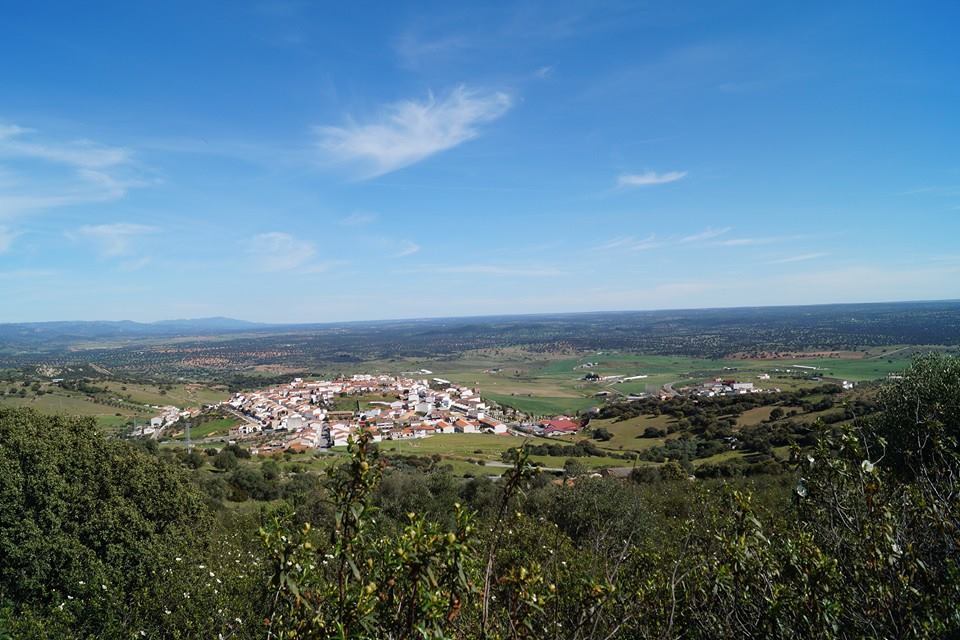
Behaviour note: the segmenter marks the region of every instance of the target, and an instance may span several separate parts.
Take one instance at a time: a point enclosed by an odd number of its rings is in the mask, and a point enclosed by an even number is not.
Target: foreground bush
[[[960,634],[960,454],[960,360],[930,356],[917,361],[903,379],[884,387],[877,412],[849,424],[819,425],[814,449],[794,450],[791,468],[776,475],[689,481],[687,473],[660,473],[624,481],[595,478],[559,479],[535,473],[522,447],[509,453],[513,468],[497,483],[483,477],[459,484],[440,468],[425,473],[391,470],[365,438],[351,444],[351,459],[320,477],[291,473],[275,501],[253,520],[220,510],[197,487],[247,470],[201,472],[99,435],[89,421],[45,417],[25,410],[0,410],[0,637],[153,638],[729,638],[945,638]],[[257,473],[276,482],[285,471],[277,464]]]
[[[881,398],[885,411],[842,427],[822,427],[816,450],[794,453],[797,481],[791,504],[768,510],[756,504],[750,492],[678,479],[657,485],[666,496],[660,514],[644,515],[644,497],[613,481],[595,480],[538,489],[530,499],[521,495],[532,479],[523,450],[514,452],[515,467],[504,478],[496,507],[476,524],[458,505],[455,526],[447,531],[412,513],[399,533],[378,519],[371,497],[380,478],[379,464],[364,439],[352,446],[353,460],[336,484],[337,523],[326,542],[277,522],[263,536],[273,546],[277,608],[271,632],[275,637],[584,638],[638,637],[927,638],[952,636],[960,630],[960,535],[960,458],[956,439],[960,430],[960,360],[930,356],[917,361],[901,382],[886,387]]]
[[[119,440],[103,437],[91,419],[70,419],[40,415],[30,410],[0,408],[0,603],[7,603],[4,623],[13,637],[80,638],[163,637],[215,637],[219,632],[232,633],[252,607],[251,585],[263,580],[239,533],[227,533],[217,526],[203,496],[186,472]]]

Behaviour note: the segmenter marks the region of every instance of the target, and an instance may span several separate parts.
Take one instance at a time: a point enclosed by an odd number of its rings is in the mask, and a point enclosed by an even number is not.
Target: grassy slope
[[[193,407],[226,399],[229,395],[224,391],[200,385],[176,385],[164,395],[158,387],[153,385],[107,381],[95,384],[108,389],[106,393],[98,394],[97,398],[103,400],[123,400],[119,407],[93,401],[84,394],[64,389],[49,383],[42,384],[45,395],[23,397],[0,395],[0,403],[9,405],[30,407],[45,413],[90,416],[94,417],[100,425],[109,428],[119,427],[131,419],[146,420],[156,414],[156,410],[146,405],[175,405],[181,408]]]

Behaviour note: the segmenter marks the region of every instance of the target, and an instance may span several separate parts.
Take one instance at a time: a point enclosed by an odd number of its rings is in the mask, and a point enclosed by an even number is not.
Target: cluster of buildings
[[[649,378],[648,374],[642,374],[630,376],[618,375],[608,375],[602,376],[594,372],[589,372],[581,377],[581,380],[593,382],[608,382],[616,384]]]
[[[199,413],[199,409],[181,409],[175,406],[169,405],[154,407],[159,413],[151,418],[148,424],[140,425],[135,427],[132,435],[139,437],[151,437],[156,438],[165,428],[169,427],[183,418],[191,418]]]
[[[761,393],[767,391],[779,391],[779,389],[773,390],[767,390],[756,387],[753,382],[738,382],[732,379],[724,379],[719,378],[703,383],[694,389],[694,395],[702,397],[732,396],[755,393]]]
[[[575,434],[581,429],[581,422],[577,419],[569,416],[562,415],[551,418],[542,419],[537,422],[523,424],[518,426],[518,430],[535,435],[548,437],[552,437]]]
[[[476,391],[440,378],[430,380],[382,375],[361,374],[330,381],[308,381],[298,378],[289,383],[262,390],[235,394],[225,405],[244,418],[245,423],[230,431],[233,438],[260,437],[264,442],[257,447],[259,452],[291,449],[295,451],[346,445],[349,437],[363,430],[370,432],[374,441],[423,438],[437,434],[468,433],[508,433],[507,425],[489,414],[487,406]],[[344,408],[352,399],[356,404],[348,410]]]

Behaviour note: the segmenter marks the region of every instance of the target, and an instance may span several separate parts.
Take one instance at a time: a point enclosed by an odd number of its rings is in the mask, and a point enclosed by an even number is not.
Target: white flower
[[[873,473],[875,466],[873,463],[868,460],[863,460],[861,466],[862,470],[867,473]]]
[[[164,611],[167,615],[171,614],[171,611],[169,609],[165,609]]]

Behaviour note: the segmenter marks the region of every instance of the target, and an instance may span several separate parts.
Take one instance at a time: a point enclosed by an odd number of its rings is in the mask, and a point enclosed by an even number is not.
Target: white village
[[[475,390],[438,378],[432,380],[382,375],[359,374],[339,379],[308,381],[298,377],[291,382],[261,390],[236,394],[223,405],[245,421],[230,432],[231,438],[256,440],[253,453],[268,453],[280,450],[295,451],[346,445],[350,437],[367,430],[374,441],[415,439],[444,434],[475,433],[507,434],[508,426],[492,415],[487,405]],[[345,404],[352,404],[351,409],[341,408]]]

